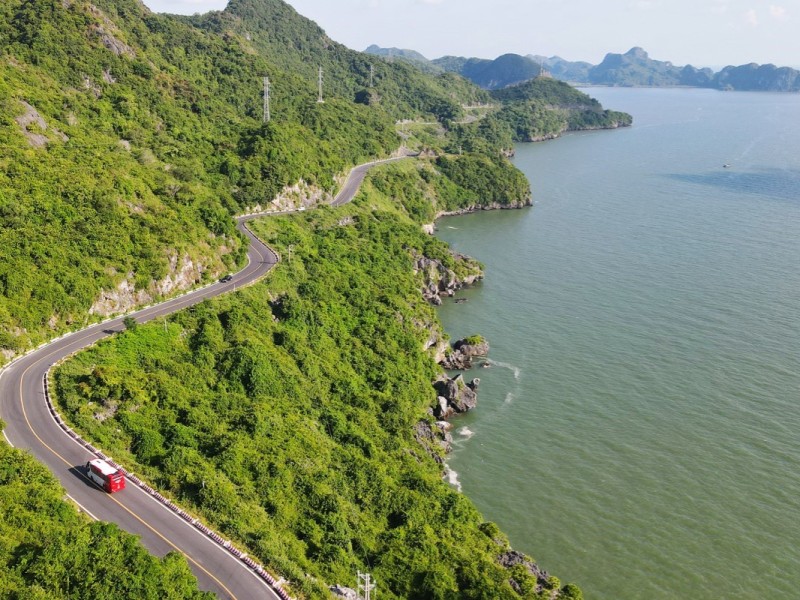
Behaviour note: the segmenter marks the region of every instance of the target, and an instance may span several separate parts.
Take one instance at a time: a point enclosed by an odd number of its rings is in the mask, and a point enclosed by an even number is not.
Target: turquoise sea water
[[[486,282],[460,294],[468,303],[446,303],[439,314],[452,338],[480,332],[490,340],[493,367],[468,374],[482,379],[478,409],[455,421],[457,446],[449,461],[467,495],[509,534],[512,543],[562,579],[580,584],[588,599],[752,599],[800,597],[800,95],[733,93],[697,90],[590,89],[605,106],[633,113],[636,126],[626,130],[572,134],[552,142],[517,147],[516,164],[531,178],[536,204],[532,210],[484,213],[440,220],[439,236],[487,265]]]

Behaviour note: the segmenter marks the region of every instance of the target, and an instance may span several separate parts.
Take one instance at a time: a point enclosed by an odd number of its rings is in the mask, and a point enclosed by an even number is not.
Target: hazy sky
[[[559,55],[567,59],[600,62],[606,52],[624,52],[634,46],[642,46],[654,59],[669,60],[678,65],[715,66],[753,62],[795,66],[800,64],[800,0],[288,0],[298,12],[314,20],[334,39],[356,50],[362,50],[373,43],[383,46],[415,49],[431,59],[448,54],[492,58],[504,53]],[[224,8],[228,0],[143,0],[153,11],[189,14]]]

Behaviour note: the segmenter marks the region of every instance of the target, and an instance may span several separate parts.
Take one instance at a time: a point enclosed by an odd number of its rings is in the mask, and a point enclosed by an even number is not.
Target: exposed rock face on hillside
[[[24,113],[17,117],[15,120],[30,145],[36,148],[40,148],[45,146],[51,141],[45,133],[48,129],[48,125],[45,120],[37,110],[31,105],[24,101],[20,101],[25,110]],[[69,141],[66,135],[54,128],[49,129],[62,141]]]
[[[498,561],[504,568],[510,568],[519,565],[523,565],[528,572],[537,579],[536,593],[541,593],[548,583],[549,575],[546,571],[540,569],[536,563],[530,560],[527,556],[520,552],[515,550],[509,550],[500,555]],[[510,582],[513,588],[519,593],[522,591],[519,585],[515,580],[511,579]]]
[[[175,291],[182,290],[187,290],[201,281],[207,265],[196,263],[188,256],[184,256],[179,263],[176,255],[170,258],[170,270],[166,277],[151,284],[148,289],[137,289],[134,282],[134,274],[131,273],[112,290],[103,290],[100,296],[90,308],[89,314],[104,317],[129,311],[134,308],[152,302],[156,297],[168,295]]]
[[[333,200],[333,196],[328,192],[316,186],[311,185],[301,179],[296,184],[284,187],[282,191],[270,202],[267,204],[250,207],[245,210],[245,214],[258,213],[274,213],[286,211],[294,211],[309,208],[321,204],[329,203]]]
[[[423,351],[431,351],[435,362],[440,363],[443,361],[447,352],[449,345],[442,332],[440,325],[433,321],[420,321],[416,323],[420,328],[428,331],[428,336],[423,345]]]
[[[124,56],[128,58],[133,58],[137,55],[133,48],[120,39],[121,33],[119,29],[113,21],[97,7],[90,3],[89,10],[98,21],[89,28],[100,40],[107,49],[118,56]]]
[[[337,598],[340,598],[344,600],[358,600],[359,597],[357,592],[351,588],[349,588],[338,584],[329,587],[332,595]]]
[[[453,253],[454,259],[461,267],[465,274],[459,275],[453,270],[444,265],[442,261],[424,256],[415,256],[414,269],[415,274],[420,273],[423,278],[423,285],[422,292],[425,299],[435,305],[441,305],[443,296],[453,296],[457,290],[483,279],[483,273],[477,262],[463,255]]]
[[[444,460],[437,449],[443,450],[445,454],[451,452],[452,436],[450,433],[450,424],[444,421],[438,421],[433,425],[427,421],[419,421],[414,429],[414,436],[416,440],[429,454],[437,463],[444,464]]]

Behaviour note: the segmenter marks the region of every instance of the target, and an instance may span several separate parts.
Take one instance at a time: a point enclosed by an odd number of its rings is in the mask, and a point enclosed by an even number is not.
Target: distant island
[[[754,63],[737,66],[728,66],[717,72],[709,68],[697,68],[691,65],[677,66],[670,62],[652,59],[645,50],[636,46],[624,54],[608,53],[599,65],[578,61],[569,61],[557,56],[549,57],[534,55],[505,54],[494,59],[469,58],[450,56],[429,60],[418,52],[393,48],[383,48],[373,45],[366,49],[367,53],[382,56],[391,60],[403,60],[429,72],[455,72],[488,90],[500,89],[544,75],[574,84],[630,87],[671,87],[682,86],[734,91],[800,92],[800,71],[789,67],[778,67],[772,64],[761,65]]]

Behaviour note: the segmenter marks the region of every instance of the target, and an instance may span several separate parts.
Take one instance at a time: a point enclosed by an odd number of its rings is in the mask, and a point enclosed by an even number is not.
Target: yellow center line
[[[24,401],[23,384],[25,378],[30,370],[55,354],[75,344],[83,342],[98,334],[98,330],[104,323],[99,323],[84,330],[85,334],[75,333],[73,338],[62,338],[68,342],[63,348],[55,349],[45,354],[26,368],[21,375],[19,385],[19,399],[24,419],[31,432],[40,444],[70,468],[75,467],[41,438],[34,428],[27,414]],[[105,496],[114,502],[167,544],[178,552],[220,586],[232,599],[236,600],[236,596],[216,577],[180,548],[141,517],[110,494]],[[239,223],[252,239],[250,247],[254,252],[254,257],[263,264],[268,262],[271,258],[276,261],[267,268],[265,275],[281,260],[276,252],[263,243],[250,229],[246,224],[249,219],[242,219]],[[172,314],[195,299],[200,290],[186,294],[181,298],[165,302],[132,314],[142,317],[156,317],[158,312],[168,304],[173,310],[165,314]],[[257,273],[259,266],[255,265],[248,254],[248,264],[238,273],[248,275],[246,271],[252,267]],[[93,483],[84,473],[76,469],[84,479]],[[104,324],[110,325],[118,319],[113,319]],[[79,346],[76,351],[83,349],[87,346]],[[348,175],[348,182],[351,176],[354,169]],[[89,332],[92,327],[96,330]],[[219,293],[225,293],[225,289]],[[387,161],[376,161],[376,163]]]
[[[171,547],[181,554],[190,562],[207,575],[214,581],[234,600],[236,600],[236,596],[215,576],[152,526],[141,517],[123,504],[119,500],[108,494],[107,497],[118,505]],[[28,417],[24,402],[23,387],[23,382],[29,370],[41,362],[41,360],[33,363],[24,371],[20,379],[19,389],[20,403],[25,421],[30,430],[38,441],[55,456],[63,462],[70,468],[76,467],[56,451],[43,440],[34,429],[32,424]],[[77,470],[84,479],[91,482],[86,475]]]
[[[80,344],[96,335],[104,323],[100,323],[85,330],[83,335],[76,331],[74,338],[66,338],[67,344],[62,348],[57,348],[48,352],[35,361],[24,370],[20,378],[19,387],[19,399],[24,419],[31,432],[40,444],[70,468],[75,467],[41,438],[34,428],[28,416],[24,401],[23,384],[25,378],[30,370],[61,351],[76,344]],[[192,564],[218,584],[233,600],[237,600],[236,596],[215,576],[141,517],[110,494],[105,495],[162,540],[169,546],[181,554]],[[169,304],[169,308],[174,309],[165,314],[171,314],[194,301],[199,293],[191,292],[182,297],[139,311],[139,317],[157,317],[159,310],[165,308],[164,304]],[[244,227],[253,238],[256,243],[251,244],[256,259],[262,263],[267,263],[272,256],[262,250],[259,245],[263,245],[269,253],[269,248],[242,223]],[[257,272],[259,268],[258,264],[253,265],[253,261],[249,259],[248,263],[240,273],[249,276],[246,272],[251,268]],[[271,264],[265,273],[270,271],[279,260],[278,255],[273,252],[276,263]],[[93,483],[84,473],[77,469],[75,470],[86,480]],[[118,319],[113,319],[104,324],[110,326]],[[75,351],[84,349],[86,345],[81,345]],[[92,327],[94,331],[88,332]]]

